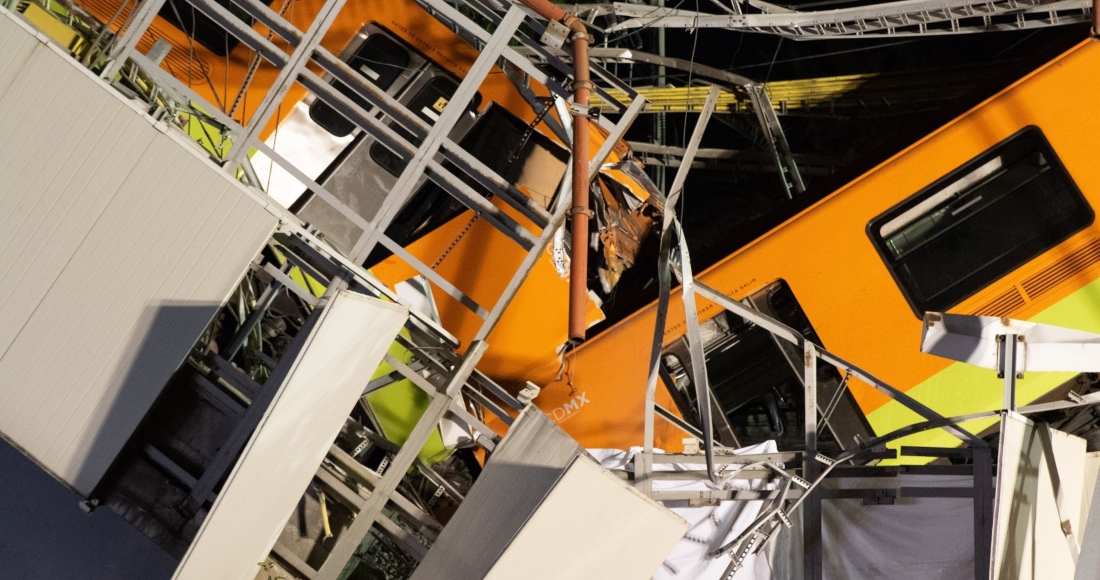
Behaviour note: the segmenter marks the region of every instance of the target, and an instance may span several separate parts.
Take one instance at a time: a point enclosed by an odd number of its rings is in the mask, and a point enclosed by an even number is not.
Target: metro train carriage
[[[388,93],[430,125],[435,122],[479,52],[411,0],[374,0],[346,3],[321,43],[369,81]],[[372,218],[404,166],[401,158],[295,83],[260,138],[293,162],[298,160],[283,147],[312,150],[303,170],[364,219]],[[424,178],[385,234],[483,307],[495,303],[523,259],[525,251],[432,182]],[[557,111],[536,112],[504,71],[496,67],[484,80],[472,105],[449,136],[544,209],[551,209],[570,152],[547,124]],[[159,38],[172,46],[160,65],[199,95],[246,123],[275,80],[278,70],[262,61],[250,71],[254,56],[244,44],[227,43],[187,1],[170,0],[137,47],[147,53]],[[603,319],[599,300],[610,292],[660,217],[663,198],[624,142],[618,142],[593,182],[592,206],[598,242],[589,248],[589,299],[584,317],[590,326]],[[548,359],[558,360],[567,341],[568,247],[559,244],[538,261],[487,341],[490,347],[478,365],[480,370],[503,384],[517,389]],[[283,185],[263,179],[273,197],[285,204],[339,251],[351,256],[362,229],[293,179],[289,191],[274,191]],[[483,320],[433,284],[441,325],[467,346]],[[417,274],[413,268],[381,246],[360,262],[391,288]],[[268,5],[301,30],[306,29],[323,6],[323,0],[277,0]],[[119,0],[86,0],[80,4],[93,16],[117,30],[129,15],[129,6]],[[494,198],[491,202],[523,227],[534,231],[531,220],[508,204]],[[590,152],[597,152],[609,133],[598,123],[589,123]],[[385,122],[385,116],[328,76],[327,80]],[[536,97],[546,98],[550,91],[533,81],[529,86]],[[294,133],[295,140],[278,137]]]
[[[1100,201],[1100,166],[1096,159],[1100,119],[1080,112],[1079,102],[1100,90],[1100,46],[1087,41],[1059,56],[838,190],[834,191],[698,275],[699,280],[737,300],[746,300],[804,333],[807,337],[948,417],[1001,407],[1003,382],[991,371],[920,353],[923,312],[936,311],[1015,318],[1100,332],[1100,231],[1093,216]],[[544,385],[539,403],[586,446],[623,448],[641,442],[645,381],[656,307],[653,303],[578,347],[563,379],[557,379],[557,361],[549,359],[534,380]],[[700,297],[707,365],[717,405],[726,420],[715,422],[719,440],[735,435],[742,444],[770,438],[788,439],[797,446],[801,429],[801,387],[788,359],[762,331]],[[917,415],[856,379],[850,380],[850,401],[839,400],[832,430],[842,448],[920,420]],[[685,418],[696,419],[687,355],[682,343],[684,319],[678,292],[673,294],[662,365],[665,381]],[[1018,405],[1087,388],[1094,380],[1071,373],[1028,373],[1018,384]],[[953,446],[959,441],[940,429],[902,438],[893,445]],[[657,444],[678,450],[683,433],[657,418]],[[843,375],[827,368],[820,378],[832,385],[819,393],[824,408]],[[994,423],[988,419],[964,425],[977,434]]]
[[[699,275],[709,285],[774,315],[814,340],[948,416],[992,408],[999,399],[999,385],[991,373],[918,353],[922,312],[932,310],[1005,316],[1100,330],[1095,284],[1100,247],[1091,212],[1099,195],[1087,140],[1093,120],[1071,112],[1095,81],[1086,73],[1099,57],[1096,48],[1081,44],[849,184],[825,196]],[[536,403],[588,447],[627,447],[640,442],[645,378],[655,309],[652,305],[620,321],[564,357],[567,282],[561,262],[548,255],[539,262],[488,341],[491,347],[479,366],[488,376],[515,388],[530,380],[544,387]],[[478,53],[410,0],[351,3],[344,8],[323,44],[431,124]],[[710,374],[714,382],[720,439],[731,444],[770,438],[799,441],[801,401],[791,357],[755,328],[702,299]],[[428,183],[422,183],[387,234],[479,303],[492,303],[523,254],[499,232]],[[548,208],[567,152],[502,70],[488,75],[472,108],[451,136]],[[618,144],[595,182],[597,220],[603,227],[589,275],[588,323],[602,319],[598,299],[633,262],[633,251],[659,218],[660,195],[623,144]],[[278,127],[304,122],[326,135],[334,152],[317,170],[315,178],[363,216],[371,216],[400,168],[393,155],[295,86],[282,103]],[[916,420],[916,415],[835,369],[822,369],[822,406],[836,407],[828,429],[841,448]],[[162,65],[211,102],[229,101],[247,75],[251,54],[241,45],[220,56],[161,19],[142,43],[165,37],[174,46]],[[658,403],[696,421],[689,360],[683,348],[683,314],[674,308],[666,332]],[[358,235],[354,226],[306,193],[291,206],[345,253]],[[442,324],[467,345],[481,320],[445,293],[434,291]],[[1076,382],[1071,374],[1031,374],[1018,384],[1021,404]],[[376,276],[391,286],[416,275],[412,267],[378,250],[363,260]],[[246,120],[274,79],[275,70],[263,64],[256,71],[237,113]],[[320,0],[298,0],[284,13],[288,20],[304,28],[323,4]],[[668,450],[679,450],[682,432],[659,420],[655,442]],[[118,0],[92,0],[87,8],[106,22],[118,10]],[[905,444],[951,444],[951,437],[933,430],[904,440]],[[527,219],[507,204],[492,202],[523,226]],[[606,134],[594,123],[589,136],[596,150]],[[275,121],[262,134],[269,143],[278,142]]]

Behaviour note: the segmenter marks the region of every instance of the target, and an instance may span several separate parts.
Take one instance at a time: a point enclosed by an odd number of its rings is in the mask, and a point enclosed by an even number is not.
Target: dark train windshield
[[[1054,246],[1092,222],[1094,214],[1038,127],[1027,127],[870,222],[868,233],[916,314],[946,310]]]

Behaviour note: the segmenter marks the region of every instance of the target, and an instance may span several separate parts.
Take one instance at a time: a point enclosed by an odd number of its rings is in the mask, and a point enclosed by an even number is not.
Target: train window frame
[[[1029,124],[869,221],[866,227],[866,233],[914,314],[921,319],[925,312],[949,310],[1091,225],[1095,219],[1095,214],[1084,195],[1039,127]],[[1044,160],[1055,183],[1051,191],[1040,192],[1047,199],[1061,199],[1070,210],[1062,217],[1017,245],[990,259],[971,274],[925,298],[921,287],[911,281],[911,271],[903,272],[901,267],[907,256],[934,242],[957,225],[966,223],[984,212],[990,216],[989,208],[1018,192],[1029,193],[1021,185],[1009,186],[1003,194],[992,190],[991,201],[979,205],[984,195],[965,202],[951,212],[947,227],[909,248],[896,253],[886,237],[914,225],[946,206],[954,199],[959,200],[994,183],[1009,172],[1027,166],[1022,163],[1037,152]],[[882,234],[887,226],[906,218],[906,214],[923,209],[888,234]],[[976,208],[959,220],[952,220],[953,216],[972,207]],[[1046,172],[1040,170],[1020,183],[1025,184]],[[1017,155],[1009,161],[1002,161],[1009,155]],[[1011,200],[1019,202],[1022,198],[1018,195]],[[933,222],[932,228],[941,225]],[[1053,210],[1049,215],[1058,216]]]
[[[418,86],[410,88],[415,90],[408,99],[401,99],[402,103],[420,119],[433,126],[461,84],[461,80],[449,74],[441,72],[432,75]],[[369,153],[370,159],[377,165],[395,178],[400,176],[409,161],[405,159],[398,153],[393,151],[382,142],[377,140],[370,145]],[[442,82],[454,84],[454,89],[448,96],[437,96],[434,106],[426,100],[420,110],[412,109],[423,95],[430,99],[429,90],[435,88],[437,84]],[[415,145],[419,146],[419,141],[395,121],[390,123],[390,127],[398,134]],[[479,91],[471,102],[470,107],[476,111],[480,104],[481,96]],[[438,105],[442,100],[442,107]]]
[[[703,347],[713,406],[719,411],[714,422],[717,435],[724,445],[751,445],[770,439],[797,445],[803,436],[804,418],[803,355],[801,348],[776,337],[770,331],[730,311],[723,310],[701,324],[709,327]],[[856,440],[869,441],[875,433],[846,385],[847,380],[834,365],[818,361],[818,407],[824,408],[834,401],[833,413],[824,428],[841,449],[850,449]],[[777,278],[751,292],[743,301],[749,307],[786,325],[819,348],[824,348],[822,339],[791,284],[785,278]],[[658,368],[663,384],[686,421],[698,427],[699,420],[692,375],[692,362],[685,334],[662,346]],[[741,422],[750,415],[768,416],[769,429],[766,433],[752,433],[749,429],[761,429]],[[793,422],[783,418],[784,412],[798,417]]]
[[[364,80],[384,92],[389,92],[396,87],[399,91],[406,83],[398,84],[402,76],[410,72],[418,70],[426,59],[401,39],[376,23],[365,24],[360,33],[366,32],[366,36],[360,42],[349,45],[339,57]],[[322,100],[318,100],[309,106],[309,116],[312,121],[335,137],[342,138],[354,133],[358,128],[354,123],[341,115],[333,106]],[[366,112],[370,113],[374,108],[372,104],[338,79],[332,78],[329,82],[341,93],[357,104]],[[363,53],[373,45],[380,42],[388,49],[395,49],[399,51],[377,52],[369,57]],[[376,70],[380,65],[395,68],[400,72],[380,73]],[[397,58],[396,62],[390,63],[384,62],[384,58]],[[373,68],[363,63],[375,63]]]

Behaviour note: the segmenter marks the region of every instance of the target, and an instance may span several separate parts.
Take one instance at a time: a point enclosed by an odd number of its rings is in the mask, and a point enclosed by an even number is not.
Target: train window
[[[448,76],[435,76],[422,86],[412,99],[406,103],[408,109],[430,124],[434,124],[446,106],[449,100],[458,87],[457,82]],[[406,161],[378,141],[371,146],[370,153],[371,158],[395,177],[400,175],[406,165]],[[411,134],[401,128],[395,123],[391,123],[391,127],[400,135],[411,142],[416,143]],[[479,99],[475,98],[474,108]]]
[[[1093,221],[1094,213],[1038,128],[1029,126],[870,222],[867,231],[915,313],[946,310],[1079,231]]]
[[[380,32],[369,35],[347,61],[349,65],[376,86],[384,90],[389,89],[409,66],[411,59],[410,52],[393,40]],[[326,103],[318,99],[310,108],[310,116],[313,120],[335,136],[342,137],[351,133],[355,127],[353,123],[342,116]],[[371,105],[342,83],[335,81],[334,86],[342,93],[350,98],[365,110],[370,111]]]
[[[802,352],[795,346],[775,338],[766,330],[729,312],[724,312],[702,324],[706,367],[716,410],[714,423],[718,437],[727,445],[749,445],[772,439],[784,446],[797,448],[803,444],[804,412],[802,377]],[[818,363],[818,397],[823,409],[833,406],[827,428],[841,448],[851,447],[857,438],[867,442],[872,432],[849,390],[837,394],[844,381],[835,367]],[[778,280],[750,296],[747,301],[755,309],[790,326],[812,342],[820,345],[820,339],[789,285],[783,280]],[[662,358],[662,376],[683,416],[698,426],[690,356],[686,341],[682,338],[665,348]]]
[[[527,164],[533,154],[553,157],[564,167],[569,153],[537,130],[529,130],[528,124],[498,104],[491,103],[477,119],[472,127],[458,142],[460,146],[495,172],[512,182],[520,182],[524,173],[531,171]],[[453,218],[467,208],[462,203],[430,180],[423,184],[396,217],[385,234],[402,246],[407,245]],[[377,248],[365,263],[370,267],[390,254],[383,248]],[[472,178],[463,175],[462,179],[474,189],[488,196],[483,187]],[[542,163],[545,172],[556,174],[559,182],[564,171],[554,171],[552,164]],[[462,175],[449,161],[443,165],[458,175]],[[390,152],[380,145],[374,144],[379,148]],[[499,151],[511,152],[503,155]]]
[[[168,0],[157,14],[185,33],[217,56],[225,57],[240,43],[239,39],[197,9],[189,2],[177,0]],[[214,0],[217,4],[250,26],[254,21],[252,17],[230,0]]]

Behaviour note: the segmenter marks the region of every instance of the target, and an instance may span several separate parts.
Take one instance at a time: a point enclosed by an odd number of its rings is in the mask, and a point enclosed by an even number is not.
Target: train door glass
[[[240,40],[202,13],[190,2],[179,0],[168,0],[157,14],[188,35],[217,56],[225,57],[239,44]],[[216,4],[225,9],[250,26],[255,20],[230,0],[215,0]]]
[[[780,448],[797,448],[803,446],[804,412],[802,353],[795,346],[776,339],[766,330],[729,312],[724,312],[704,323],[701,328],[708,376],[716,408],[714,417],[719,439],[729,446],[734,438],[722,435],[731,432],[741,446],[773,439],[778,441]],[[837,395],[844,381],[835,367],[819,362],[818,371],[819,403],[823,409],[829,406],[834,408],[827,423],[828,431],[841,448],[851,448],[857,438],[867,442],[872,431],[848,390]],[[786,281],[778,280],[750,296],[748,301],[755,309],[788,325],[819,346],[820,339]],[[681,338],[665,349],[662,359],[662,375],[682,414],[694,424],[699,425],[688,347],[685,339]],[[821,448],[829,449],[831,445],[824,441]]]
[[[408,50],[384,34],[375,33],[368,36],[347,60],[348,64],[373,84],[383,90],[389,89],[408,68],[411,61],[411,56]],[[338,137],[343,137],[351,133],[356,126],[342,116],[324,101],[317,100],[310,107],[310,117],[329,132]],[[342,83],[335,82],[336,88],[367,111],[371,111],[371,105]]]
[[[870,222],[868,234],[916,314],[946,310],[1086,227],[1094,218],[1093,212],[1038,127],[1025,128]]]

